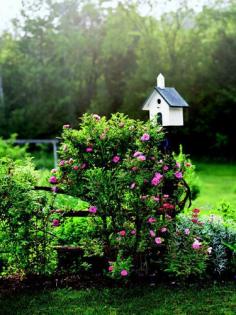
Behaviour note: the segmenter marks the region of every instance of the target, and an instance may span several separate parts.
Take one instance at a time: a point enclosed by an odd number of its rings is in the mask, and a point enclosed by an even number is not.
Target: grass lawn
[[[147,314],[168,315],[185,315],[189,314],[194,315],[231,315],[236,314],[236,291],[231,283],[226,285],[212,285],[205,288],[191,287],[193,288],[170,288],[162,286],[154,288],[150,287],[137,288],[129,289],[125,288],[109,289],[90,289],[77,291],[66,289],[59,289],[55,291],[47,291],[39,293],[23,294],[5,298],[0,303],[0,314],[8,315],[12,314],[17,315],[51,314],[55,315],[66,314],[87,315],[94,314],[99,315],[138,314],[143,315]]]
[[[201,209],[204,213],[208,212],[212,213],[216,213],[216,209],[218,204],[223,200],[230,203],[236,210],[236,164],[205,163],[195,161],[194,163],[196,166],[196,172],[200,179],[201,185],[201,189],[200,196],[193,202],[193,206]]]

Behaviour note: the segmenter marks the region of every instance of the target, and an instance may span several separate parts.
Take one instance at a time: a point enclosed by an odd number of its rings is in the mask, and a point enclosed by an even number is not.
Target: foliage
[[[141,15],[140,1],[120,1],[117,6],[111,1],[90,1],[66,0],[60,1],[32,0],[27,1],[18,20],[14,20],[14,36],[9,31],[0,36],[0,70],[3,81],[4,102],[0,101],[0,134],[8,138],[10,133],[16,132],[22,137],[42,137],[55,135],[64,121],[75,125],[76,118],[85,112],[90,111],[108,115],[117,111],[128,113],[131,117],[142,118],[144,114],[139,108],[151,91],[157,74],[161,72],[167,77],[167,86],[175,86],[191,105],[185,121],[185,128],[181,128],[176,132],[183,145],[188,144],[188,151],[197,155],[203,154],[223,157],[231,155],[235,157],[234,147],[236,128],[234,123],[235,111],[235,78],[236,66],[235,57],[236,47],[235,32],[236,10],[235,1],[216,0],[206,4],[201,11],[193,11],[191,1],[187,1],[174,11],[156,18],[153,13],[156,9],[156,2],[146,0],[146,16]],[[47,14],[43,16],[38,14],[44,7]]]
[[[36,194],[32,189],[36,182],[37,175],[29,161],[17,162],[5,158],[0,160],[0,233],[1,237],[0,252],[0,257],[4,264],[4,273],[13,273],[17,272],[22,274],[37,273],[47,273],[51,271],[55,268],[55,255],[51,247],[51,238],[48,234],[49,228],[48,216],[49,210],[45,196]]]
[[[67,125],[64,126],[60,154],[59,170],[53,170],[53,175],[49,180],[55,190],[59,188],[68,194],[81,198],[89,203],[89,209],[95,228],[92,235],[88,235],[87,240],[80,241],[89,250],[89,245],[98,249],[102,248],[103,255],[109,260],[114,261],[114,268],[112,275],[116,273],[121,256],[128,266],[134,265],[133,270],[139,270],[150,250],[154,250],[165,241],[165,233],[163,229],[167,224],[168,217],[174,217],[184,208],[186,188],[182,177],[186,168],[185,164],[181,165],[176,162],[172,155],[164,154],[161,147],[164,134],[159,127],[149,122],[145,123],[141,121],[130,119],[119,113],[114,115],[107,121],[105,117],[101,118],[97,115],[84,115],[78,130],[72,129]],[[138,252],[140,259],[136,258]],[[131,270],[126,270],[128,274]]]
[[[16,134],[12,134],[14,135],[11,135],[10,139],[4,140],[1,137],[0,140],[0,158],[2,158],[6,157],[11,159],[16,160],[24,159],[29,156],[26,151],[27,150],[27,146],[18,146],[14,145],[14,141],[16,140]]]
[[[185,179],[190,187],[191,191],[191,199],[194,200],[199,196],[200,192],[200,183],[199,178],[196,174],[196,169],[195,165],[193,165],[191,160],[183,153],[183,150],[182,145],[180,145],[179,150],[179,154],[174,154],[174,158],[181,164],[183,164],[185,163],[186,168],[185,175]]]

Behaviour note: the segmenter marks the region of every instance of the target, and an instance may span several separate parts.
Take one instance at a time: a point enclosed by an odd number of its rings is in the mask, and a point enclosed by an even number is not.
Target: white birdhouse
[[[165,87],[165,79],[163,75],[159,74],[157,78],[157,85],[151,95],[147,99],[144,104],[142,108],[144,110],[148,110],[149,112],[150,120],[157,119],[157,122],[163,126],[183,126],[183,108],[189,106],[187,103],[173,87]]]

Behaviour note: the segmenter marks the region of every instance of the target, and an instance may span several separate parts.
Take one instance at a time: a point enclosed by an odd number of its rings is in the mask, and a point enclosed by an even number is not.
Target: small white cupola
[[[165,80],[164,76],[160,73],[157,78],[157,85],[151,95],[147,99],[144,104],[142,108],[144,110],[148,110],[149,112],[150,119],[157,123],[161,124],[163,126],[183,126],[183,107],[190,107],[185,100],[181,96],[173,87],[165,87]]]

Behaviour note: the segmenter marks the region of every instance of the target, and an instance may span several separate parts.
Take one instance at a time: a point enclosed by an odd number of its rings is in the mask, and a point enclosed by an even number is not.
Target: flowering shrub
[[[62,189],[67,193],[88,202],[90,215],[96,226],[93,242],[100,246],[107,261],[113,261],[111,276],[127,277],[134,270],[139,270],[145,264],[150,251],[157,251],[159,247],[165,245],[168,237],[168,221],[182,211],[186,201],[186,184],[183,178],[187,166],[178,164],[171,154],[165,154],[162,150],[162,143],[165,135],[158,126],[136,120],[129,119],[121,114],[115,114],[108,120],[97,115],[91,115],[85,114],[82,119],[79,130],[73,129],[68,125],[64,126],[60,151],[59,169],[53,173],[49,180],[53,190]],[[87,244],[91,241],[91,237],[87,240],[82,241]]]

